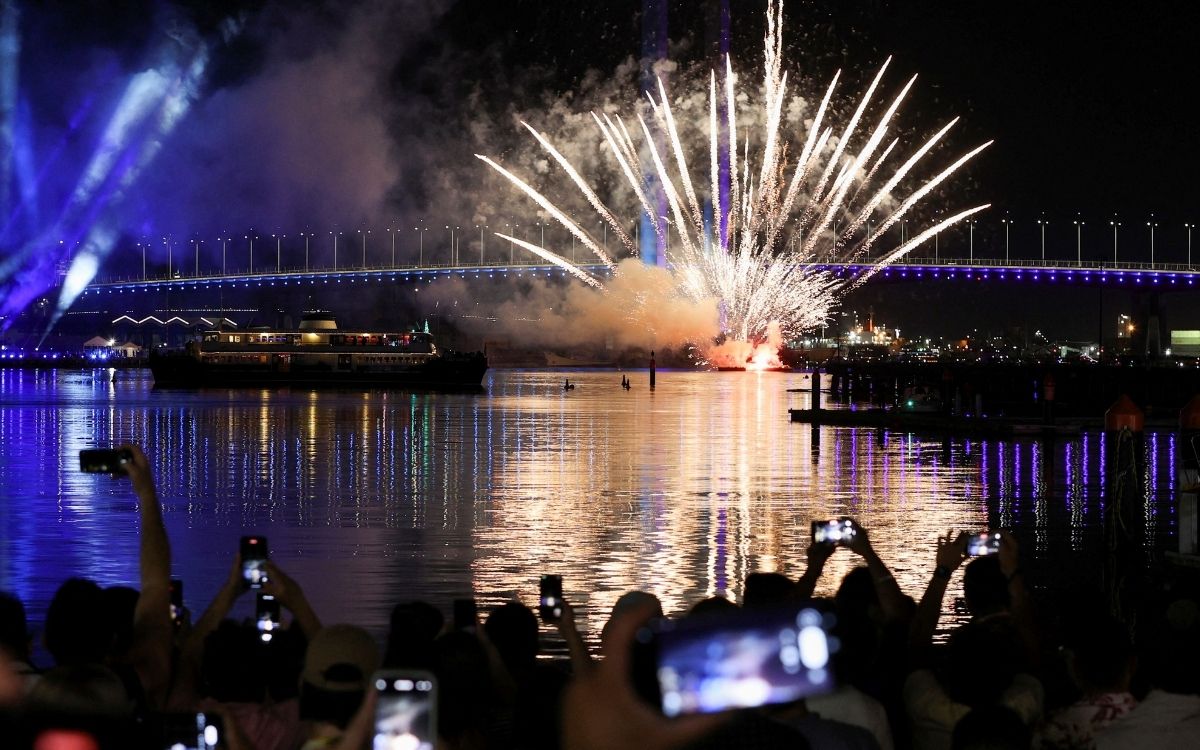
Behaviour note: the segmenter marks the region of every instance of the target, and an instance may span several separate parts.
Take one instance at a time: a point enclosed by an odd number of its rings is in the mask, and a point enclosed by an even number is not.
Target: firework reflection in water
[[[720,312],[720,329],[704,352],[711,362],[726,365],[772,365],[779,341],[827,323],[839,297],[941,231],[989,206],[985,204],[959,211],[881,253],[870,253],[871,246],[908,211],[992,141],[970,150],[907,194],[893,192],[957,122],[955,117],[895,168],[888,160],[898,145],[898,138],[884,145],[888,126],[916,79],[911,77],[869,130],[859,127],[891,59],[884,62],[837,136],[827,117],[841,72],[829,83],[794,163],[787,163],[787,152],[795,150],[782,126],[788,85],[782,58],[782,3],[769,0],[760,110],[761,127],[739,133],[738,103],[751,98],[739,89],[728,57],[722,81],[712,72],[708,89],[708,156],[710,175],[706,204],[693,181],[673,110],[660,78],[657,95],[648,92],[649,116],[639,114],[632,130],[622,117],[593,113],[593,119],[666,254],[672,282],[664,292],[700,303],[715,300]],[[617,262],[579,223],[520,177],[485,155],[477,155],[542,207],[616,275]],[[549,156],[565,172],[631,255],[638,255],[638,246],[611,209],[546,136],[523,122]],[[602,280],[559,254],[507,234],[497,235],[564,269],[594,288],[605,289]],[[660,300],[646,300],[629,317],[655,333],[651,311]],[[862,263],[864,269],[852,278],[839,277],[819,263]],[[657,197],[647,190],[648,177],[660,185],[670,216],[659,216]],[[876,211],[883,219],[864,239],[855,239]],[[728,205],[721,204],[721,172],[728,175]]]

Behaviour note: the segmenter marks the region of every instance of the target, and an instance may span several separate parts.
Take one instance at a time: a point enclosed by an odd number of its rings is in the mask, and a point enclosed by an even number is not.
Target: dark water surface
[[[516,596],[534,605],[539,573],[560,573],[583,626],[594,638],[617,595],[633,587],[654,591],[670,613],[711,594],[740,597],[740,581],[753,570],[803,571],[811,520],[847,515],[858,517],[905,590],[918,599],[933,567],[935,538],[950,529],[1015,528],[1032,572],[1062,581],[1095,579],[1101,542],[1105,440],[1098,432],[1050,444],[1033,441],[952,441],[789,423],[787,408],[808,407],[807,377],[799,374],[659,372],[656,392],[648,389],[646,372],[632,372],[633,390],[620,389],[620,371],[492,370],[480,395],[231,390],[155,391],[148,373],[123,372],[111,383],[105,372],[0,370],[0,588],[18,592],[39,624],[53,591],[68,576],[87,576],[105,584],[137,584],[137,514],[128,482],[78,471],[78,450],[130,441],[143,445],[154,466],[172,545],[174,574],[185,581],[185,602],[198,615],[227,576],[241,534],[266,534],[274,560],[301,582],[323,620],[357,622],[382,635],[394,601],[427,598],[449,612],[451,599],[475,595],[483,608]],[[1147,541],[1156,548],[1174,544],[1175,435],[1151,432],[1147,437]],[[831,593],[855,559],[844,549],[831,560],[818,592]],[[249,616],[253,600],[244,596],[237,614]],[[947,597],[947,619],[955,619],[953,597]],[[578,386],[564,392],[564,375]]]

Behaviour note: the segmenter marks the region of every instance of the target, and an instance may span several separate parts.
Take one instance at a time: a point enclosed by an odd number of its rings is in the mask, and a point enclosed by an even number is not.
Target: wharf
[[[965,417],[929,412],[913,412],[891,409],[868,408],[864,409],[789,409],[790,421],[818,425],[874,428],[905,432],[921,432],[960,436],[1008,437],[1073,437],[1081,432],[1084,426],[1079,420],[1049,425],[1038,420],[1006,417]]]

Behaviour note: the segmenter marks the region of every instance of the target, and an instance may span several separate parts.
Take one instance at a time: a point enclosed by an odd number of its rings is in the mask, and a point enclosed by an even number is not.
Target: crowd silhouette
[[[871,545],[869,530],[850,520],[844,538],[811,544],[805,571],[754,572],[745,579],[739,602],[713,596],[667,618],[654,594],[632,590],[618,599],[592,653],[577,626],[569,589],[557,604],[562,615],[548,622],[524,602],[511,601],[482,614],[464,602],[449,622],[441,610],[421,600],[395,603],[386,642],[380,644],[366,630],[316,611],[281,560],[263,562],[261,588],[249,587],[240,553],[215,598],[193,621],[172,597],[170,546],[148,461],[136,446],[124,446],[128,460],[122,470],[139,502],[139,589],[76,578],[63,581],[44,615],[39,634],[51,663],[35,664],[26,610],[19,597],[0,592],[0,747],[45,750],[224,747],[234,750],[570,748],[576,750],[616,748],[811,748],[947,750],[1200,748],[1200,608],[1194,578],[1162,576],[1120,620],[1100,591],[1078,590],[1051,600],[1036,596],[1038,584],[1026,578],[1017,538],[1002,530],[992,549],[976,550],[966,532],[939,537],[924,592],[905,592]],[[751,626],[786,610],[818,622],[832,661],[818,670],[780,636],[783,664],[820,687],[780,702],[743,688],[731,693],[743,708],[696,714],[646,696],[639,675],[655,677],[664,696],[675,689],[671,669],[656,661],[647,673],[640,663],[649,632],[724,632],[748,641]],[[429,675],[427,680],[394,681],[397,689],[426,690],[435,729],[427,745],[403,731],[389,736],[378,718],[392,685],[389,675]],[[832,555],[854,555],[861,563],[845,576],[831,600],[813,596]],[[947,594],[956,595],[960,586],[970,618],[939,639],[938,621]],[[257,597],[258,618],[242,622],[229,617],[241,597]],[[566,645],[566,657],[547,658],[541,647],[550,631]],[[699,643],[709,658],[720,649],[715,641]],[[740,658],[742,643],[731,641],[730,658]]]

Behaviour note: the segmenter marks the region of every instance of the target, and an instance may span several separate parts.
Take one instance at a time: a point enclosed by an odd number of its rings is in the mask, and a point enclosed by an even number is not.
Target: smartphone
[[[562,617],[563,606],[562,579],[561,575],[541,575],[540,583],[539,614],[544,622],[556,622]]]
[[[374,687],[378,694],[372,746],[373,750],[434,750],[437,738],[436,712],[437,690],[435,676],[428,672],[407,670],[401,671],[378,671],[374,676]]]
[[[280,620],[281,612],[279,603],[274,596],[260,592],[257,597],[256,610],[256,626],[263,642],[270,642],[281,626]]]
[[[847,518],[833,520],[812,522],[812,542],[821,543],[847,545],[855,536],[856,530],[852,520]]]
[[[669,717],[785,703],[832,691],[836,686],[832,660],[837,641],[829,635],[833,617],[809,606],[791,606],[783,609],[738,611],[678,621],[660,620],[638,631],[633,656],[635,686],[640,694]]]
[[[182,623],[183,615],[183,583],[181,579],[171,578],[169,584],[170,610],[170,616],[173,622],[177,627]]]
[[[966,549],[967,556],[981,556],[993,554],[999,551],[1000,537],[999,532],[984,532],[971,535],[967,538]]]
[[[477,626],[478,621],[477,616],[477,606],[475,598],[468,598],[466,599],[455,599],[453,603],[453,628],[456,630],[474,630]]]
[[[218,715],[202,713],[171,713],[159,714],[149,720],[146,726],[149,741],[141,746],[157,748],[164,750],[214,750],[219,747],[223,737],[223,725]]]
[[[243,580],[247,587],[256,589],[261,587],[268,579],[267,571],[265,565],[268,559],[267,539],[263,536],[247,536],[241,538],[240,546]]]
[[[91,473],[109,473],[114,474],[125,473],[124,466],[132,461],[133,457],[132,453],[127,450],[97,449],[80,450],[79,457],[81,471]]]

